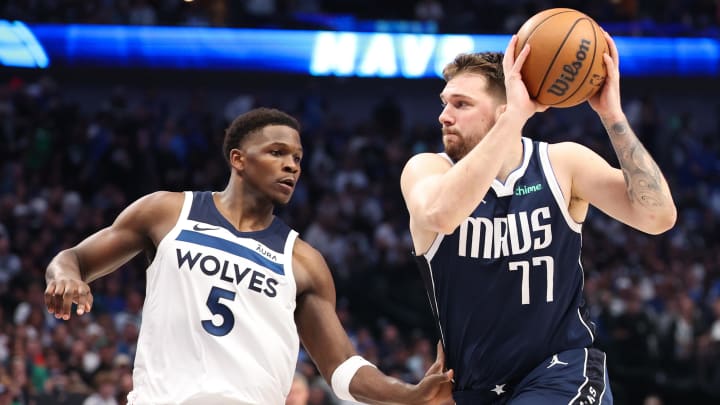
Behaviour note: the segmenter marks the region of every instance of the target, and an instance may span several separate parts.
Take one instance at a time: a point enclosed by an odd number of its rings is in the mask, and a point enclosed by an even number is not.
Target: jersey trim
[[[523,152],[523,161],[519,167],[510,173],[504,183],[496,179],[494,179],[491,186],[498,197],[503,197],[513,195],[515,183],[519,178],[523,176],[529,164],[533,151],[533,142],[528,138],[522,136]]]
[[[449,162],[452,165],[456,164],[455,163],[445,152],[442,152],[437,154],[439,155]]]
[[[193,193],[190,191],[183,191],[184,199],[182,207],[178,217],[173,227],[158,243],[156,247],[156,255],[158,251],[160,251],[166,240],[174,240],[180,232],[182,228],[180,224],[187,216],[191,210],[193,199]],[[146,270],[150,270],[153,266],[149,265]]]
[[[578,318],[583,326],[585,327],[589,334],[592,342],[594,342],[595,338],[594,334],[592,330],[583,317],[580,311],[580,308],[578,308],[577,311]],[[583,282],[583,289],[584,287],[584,280]],[[583,273],[583,279],[584,277],[584,271]]]
[[[185,196],[185,200],[184,198],[183,206],[178,219],[178,222],[187,217],[192,206],[193,198],[194,195],[192,191],[186,191],[184,192]]]
[[[582,228],[582,224],[575,221],[571,216],[568,210],[568,205],[560,187],[559,183],[553,171],[548,152],[548,144],[543,142],[539,144],[539,155],[543,173],[549,185],[555,200],[560,209],[567,224],[570,229],[577,233],[581,233]]]
[[[591,400],[597,396],[597,404],[602,404],[607,389],[606,368],[606,355],[597,349],[591,349],[585,348],[584,353],[583,376],[585,380],[578,388],[576,396],[569,401],[567,405],[581,405],[590,403],[587,399]],[[600,391],[599,396],[596,394]]]
[[[298,232],[292,229],[291,229],[286,239],[285,244],[283,251],[284,259],[284,272],[288,280],[288,283],[296,289],[293,293],[293,297],[297,295],[297,283],[295,282],[293,262],[293,255],[294,245],[298,236]],[[297,299],[293,299],[294,305],[295,305]]]
[[[427,259],[428,261],[432,260],[434,256],[439,248],[445,236],[443,233],[438,232],[433,242],[427,252],[423,254]]]
[[[443,347],[445,347],[445,341],[444,332],[439,315],[439,306],[437,300],[438,295],[436,291],[432,266],[426,255],[415,256],[415,260],[418,266],[428,299],[432,314],[439,332]]]

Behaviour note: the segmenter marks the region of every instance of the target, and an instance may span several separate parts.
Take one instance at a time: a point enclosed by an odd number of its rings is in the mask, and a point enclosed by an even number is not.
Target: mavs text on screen
[[[459,53],[481,51],[504,51],[510,35],[450,35],[411,33],[386,33],[331,31],[301,31],[257,29],[190,27],[153,27],[65,24],[28,24],[18,21],[0,20],[0,66],[37,69],[53,67],[89,67],[218,70],[232,70],[324,76],[419,78],[438,78],[443,66]],[[616,37],[615,41],[622,56],[621,73],[628,76],[720,77],[720,40],[716,38],[656,38]]]

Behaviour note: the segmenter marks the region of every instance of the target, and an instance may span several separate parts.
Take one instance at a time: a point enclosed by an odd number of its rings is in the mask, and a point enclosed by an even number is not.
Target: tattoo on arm
[[[626,122],[622,121],[607,125],[606,128],[618,158],[626,182],[628,195],[632,202],[648,208],[658,208],[666,205],[667,199],[663,185],[663,179],[660,169]]]

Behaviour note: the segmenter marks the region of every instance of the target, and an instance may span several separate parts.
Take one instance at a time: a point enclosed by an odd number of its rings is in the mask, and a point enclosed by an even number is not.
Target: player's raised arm
[[[444,107],[438,119],[442,127],[443,142],[447,155],[456,163],[451,166],[448,161],[437,155],[425,154],[416,155],[408,161],[401,176],[401,187],[410,216],[416,251],[423,252],[429,245],[430,234],[440,233],[448,234],[454,231],[484,197],[496,177],[502,177],[516,168],[518,163],[507,158],[510,154],[519,160],[522,152],[521,133],[523,127],[532,114],[548,109],[530,99],[520,72],[523,64],[531,51],[529,47],[525,47],[515,59],[513,52],[518,37],[513,36],[504,55],[487,53],[483,62],[469,55],[459,55],[443,73],[447,83],[440,95]]]
[[[77,304],[76,314],[81,315],[91,310],[93,299],[88,283],[115,270],[143,250],[152,248],[172,226],[182,205],[183,197],[182,193],[156,192],[140,199],[122,211],[113,224],[91,235],[74,247],[59,252],[51,261],[46,270],[46,281],[45,300],[47,309],[57,317],[67,320],[71,315],[71,307],[73,303]]]
[[[386,375],[356,353],[335,312],[335,289],[329,268],[319,252],[303,241],[298,239],[294,250],[293,267],[298,288],[297,305],[295,315],[298,331],[303,345],[325,379],[339,398],[373,404],[441,404],[452,403],[451,385],[452,371],[442,373],[442,358],[430,369],[427,376],[416,386]]]
[[[620,78],[618,50],[612,38],[604,32],[610,53],[603,55],[608,74],[604,86],[589,101],[592,108],[597,112],[607,132],[620,164],[621,171],[613,170],[598,157],[589,152],[578,155],[573,153],[576,163],[573,178],[573,192],[615,218],[642,231],[652,234],[658,234],[671,228],[676,221],[677,213],[669,187],[657,164],[634,133],[622,109],[620,93]]]

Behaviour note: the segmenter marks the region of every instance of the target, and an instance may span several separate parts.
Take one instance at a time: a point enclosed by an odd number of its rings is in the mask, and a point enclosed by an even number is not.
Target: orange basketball
[[[553,8],[537,13],[525,22],[518,31],[518,40],[515,50],[516,57],[527,42],[531,45],[530,53],[523,66],[521,73],[531,98],[544,105],[562,108],[574,106],[583,102],[597,92],[603,84],[607,74],[602,55],[609,51],[602,30],[595,21],[583,13],[570,8]]]

